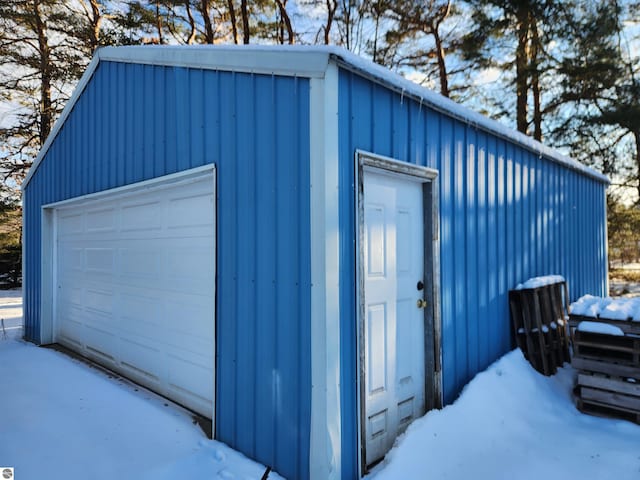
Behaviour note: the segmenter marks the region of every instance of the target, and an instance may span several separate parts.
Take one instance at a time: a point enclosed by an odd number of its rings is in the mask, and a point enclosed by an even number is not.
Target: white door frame
[[[146,190],[191,183],[199,180],[205,175],[212,174],[214,198],[214,266],[214,289],[212,293],[214,301],[213,324],[214,331],[213,354],[213,387],[212,436],[215,435],[216,375],[216,347],[217,337],[216,333],[217,287],[217,179],[215,163],[194,168],[163,176],[123,186],[44,205],[41,208],[41,273],[40,277],[41,287],[40,318],[41,345],[55,343],[56,326],[57,322],[55,316],[56,309],[57,261],[57,208],[68,205],[115,195],[122,197],[134,195]]]
[[[355,154],[356,218],[356,252],[357,358],[357,402],[359,411],[358,418],[359,472],[362,477],[366,472],[366,445],[364,431],[365,426],[364,383],[365,370],[364,327],[365,310],[364,297],[364,185],[364,172],[369,171],[406,179],[423,184],[424,239],[425,247],[424,258],[425,286],[432,285],[430,290],[425,289],[425,298],[428,302],[429,307],[424,309],[425,321],[425,405],[426,411],[442,407],[441,334],[440,303],[439,228],[438,187],[438,170],[403,162],[383,156],[363,151],[357,150]]]

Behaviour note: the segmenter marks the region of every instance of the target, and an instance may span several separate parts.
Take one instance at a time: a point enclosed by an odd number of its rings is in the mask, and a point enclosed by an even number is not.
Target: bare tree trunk
[[[234,44],[238,44],[238,37],[237,22],[233,0],[228,0],[227,2],[232,30],[233,42]]]
[[[440,86],[441,94],[446,97],[450,97],[450,92],[448,82],[448,76],[446,68],[445,57],[445,53],[443,45],[442,40],[439,33],[439,25],[435,25],[433,29],[433,36],[435,41],[438,69],[440,82]]]
[[[283,22],[287,31],[288,39],[288,44],[294,44],[295,42],[294,34],[290,18],[286,10],[286,4],[287,0],[281,1],[283,0],[276,0],[277,5],[279,9],[281,16]],[[284,43],[284,34],[281,37],[281,43]]]
[[[519,7],[517,14],[518,16],[518,28],[517,33],[518,43],[516,53],[516,82],[517,104],[516,118],[518,131],[526,134],[528,125],[528,105],[527,101],[528,97],[528,82],[527,67],[529,56],[528,52],[529,26],[529,15],[525,5]]]
[[[451,11],[451,1],[447,1],[446,4],[441,6],[435,16],[430,32],[433,36],[436,47],[436,52],[439,76],[440,80],[441,94],[446,97],[450,97],[450,93],[448,81],[448,73],[446,67],[445,57],[446,55],[441,36],[439,30],[441,25],[449,15]]]
[[[100,32],[102,20],[102,17],[98,0],[90,0],[90,4],[92,15],[90,19],[91,28],[90,33],[91,51],[93,51],[99,46],[100,38]]]
[[[352,25],[352,6],[350,0],[342,0],[342,10],[344,26],[344,44],[347,50],[351,50],[352,46],[352,37],[351,33]]]
[[[640,131],[634,131],[635,147],[636,174],[636,179],[637,183],[636,187],[638,192],[638,196],[640,199]]]
[[[206,44],[214,44],[214,32],[210,14],[210,0],[201,0],[200,7],[200,12],[203,18],[204,25],[205,41]]]
[[[247,3],[247,0],[241,0],[241,12],[243,28],[243,44],[249,44],[250,40],[249,19]]]
[[[159,0],[155,0],[156,12],[156,27],[158,34],[158,42],[160,45],[164,44],[163,32],[162,23],[162,19],[160,13],[160,11]]]
[[[338,5],[337,0],[326,0],[327,12],[327,22],[323,28],[324,32],[324,44],[327,45],[330,43],[330,33],[333,22]]]
[[[39,137],[39,142],[42,147],[51,130],[53,120],[53,116],[51,94],[51,79],[52,75],[50,57],[50,49],[46,29],[46,24],[43,18],[40,8],[41,4],[41,0],[33,0],[33,12],[36,32],[38,39],[40,86],[40,97],[39,108],[40,112]]]
[[[373,45],[372,60],[377,63],[378,57],[377,59],[378,49],[378,42],[380,23],[382,12],[378,3],[372,4],[373,10],[375,17],[375,28],[373,41]]]
[[[187,15],[189,26],[189,35],[186,42],[189,45],[194,43],[196,36],[197,29],[196,28],[195,20],[192,13],[191,9],[190,0],[185,0],[185,8]]]
[[[542,122],[541,99],[540,76],[538,59],[540,48],[538,27],[536,23],[535,18],[531,15],[530,27],[532,35],[531,58],[530,66],[531,84],[534,112],[533,111],[534,134],[534,139],[542,142]]]

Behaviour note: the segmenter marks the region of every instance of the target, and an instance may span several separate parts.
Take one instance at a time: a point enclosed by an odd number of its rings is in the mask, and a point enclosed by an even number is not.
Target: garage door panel
[[[57,239],[56,340],[209,417],[212,413],[214,366],[215,210],[212,175],[206,175],[200,180],[184,185],[167,185],[64,206],[56,210]]]
[[[112,332],[106,329],[100,328],[96,325],[91,323],[84,323],[83,336],[84,334],[86,348],[94,352],[96,352],[112,361],[114,360],[117,354],[116,335]]]
[[[167,228],[178,228],[182,229],[187,228],[207,227],[213,225],[213,216],[209,217],[200,215],[198,212],[204,210],[211,210],[213,202],[213,196],[207,193],[202,195],[172,199],[168,205],[169,210]]]
[[[191,358],[192,354],[199,357],[210,356],[210,352],[212,351],[212,344],[206,339],[193,336],[175,333],[172,337],[166,344],[167,350],[176,352],[175,356],[180,356],[186,359]]]
[[[167,321],[167,329],[171,334],[180,333],[199,337],[203,337],[208,340],[212,340],[214,332],[212,323],[207,320],[207,313],[208,309],[203,295],[185,294],[176,293],[174,297],[165,299],[163,308]]]
[[[86,233],[96,233],[105,234],[111,232],[115,232],[116,228],[116,212],[114,208],[109,208],[105,209],[104,208],[96,210],[96,209],[86,211]]]
[[[85,249],[85,267],[87,271],[112,275],[114,274],[115,252],[113,248],[105,247],[94,247]]]
[[[63,214],[58,216],[59,234],[59,238],[62,239],[84,231],[84,214],[81,212],[73,214],[71,213]]]
[[[166,292],[166,287],[164,279],[160,274],[154,276],[132,275],[122,275],[118,277],[118,286],[123,290],[135,289],[149,292],[158,291]],[[149,285],[151,281],[152,285]]]
[[[61,323],[58,330],[58,334],[73,338],[77,338],[81,336],[83,327],[83,312],[81,309],[73,308],[69,308],[62,311],[61,314],[65,316],[65,321]]]
[[[142,296],[138,296],[131,294],[123,294],[120,299],[121,309],[121,328],[132,334],[141,335],[145,335],[149,337],[155,337],[162,335],[162,331],[165,327],[165,316],[161,307],[161,300],[158,298],[153,298]]]
[[[60,307],[63,308],[70,306],[83,307],[83,289],[78,287],[68,287],[66,288],[59,288],[57,294],[58,292],[58,302],[60,303]]]
[[[64,245],[64,248],[60,248],[58,258],[61,269],[66,273],[67,272],[75,271],[82,272],[84,263],[83,261],[84,257],[84,249],[75,247],[72,245]]]
[[[214,258],[209,249],[205,245],[199,246],[194,246],[187,250],[186,245],[180,245],[181,251],[174,251],[168,252],[167,259],[168,275],[176,281],[183,281],[196,282],[199,284],[209,286],[210,278],[207,272],[199,267],[202,262],[213,266]],[[188,242],[179,242],[183,244]]]
[[[139,231],[158,230],[162,228],[162,205],[158,202],[148,202],[137,204],[123,204],[120,219],[120,230],[124,232],[133,231]]]
[[[122,276],[132,276],[145,279],[155,277],[161,274],[162,270],[162,261],[162,249],[151,247],[146,248],[142,245],[136,245],[143,242],[128,242],[135,244],[127,248],[119,248],[121,266],[119,270]]]
[[[94,313],[112,319],[114,306],[113,291],[105,290],[87,289],[84,296],[83,302],[85,307],[88,312]]]
[[[57,342],[67,347],[80,353],[85,354],[84,349],[84,344],[76,339],[80,337],[81,333],[79,330],[72,328],[67,324],[64,329],[58,332],[57,337]],[[82,327],[80,324],[80,328]]]
[[[162,376],[161,366],[163,365],[157,360],[162,354],[162,350],[159,345],[155,346],[147,341],[137,342],[132,339],[122,339],[122,344],[120,360],[130,370],[133,366],[135,371],[141,373],[159,383]]]
[[[90,309],[84,309],[81,313],[81,315],[76,316],[77,321],[81,321],[87,328],[92,328],[112,332],[115,334],[118,327],[116,319],[112,316],[105,315],[104,313]]]
[[[175,390],[181,390],[183,394],[189,394],[204,400],[212,397],[213,393],[212,384],[207,380],[210,371],[199,362],[191,362],[182,355],[179,357],[170,355],[168,359],[169,371],[168,373],[169,387]],[[191,373],[188,375],[184,375],[185,370]]]

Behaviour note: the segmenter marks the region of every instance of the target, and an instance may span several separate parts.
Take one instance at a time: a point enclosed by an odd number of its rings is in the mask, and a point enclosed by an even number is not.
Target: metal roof
[[[341,48],[333,46],[269,45],[206,45],[168,46],[137,46],[105,47],[98,49],[36,158],[23,184],[24,190],[101,61],[169,66],[179,67],[313,78],[323,78],[330,61],[334,61],[344,68],[352,70],[450,116],[500,137],[517,143],[559,164],[605,183],[609,183],[609,179],[604,175],[523,134],[457,103],[431,90],[416,84],[385,68]]]

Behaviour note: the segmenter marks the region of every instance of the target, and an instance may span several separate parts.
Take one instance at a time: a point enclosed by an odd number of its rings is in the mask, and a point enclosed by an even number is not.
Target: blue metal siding
[[[559,273],[568,279],[572,300],[585,293],[606,295],[606,243],[605,184],[540,156],[522,147],[434,110],[345,69],[341,69],[339,83],[339,111],[341,259],[342,379],[342,388],[343,434],[342,444],[343,478],[353,478],[357,469],[357,437],[352,419],[356,418],[355,361],[356,330],[353,268],[355,264],[354,209],[354,152],[360,149],[439,170],[440,204],[440,276],[444,397],[446,403],[452,402],[466,383],[478,372],[510,349],[511,343],[507,291],[529,277]]]
[[[253,458],[271,466],[288,478],[305,479],[309,474],[310,392],[310,228],[309,153],[309,81],[300,78],[215,72],[203,70],[102,62],[25,191],[26,245],[25,336],[39,344],[41,205],[108,189],[215,162],[218,176],[217,327],[217,356],[216,437]]]

